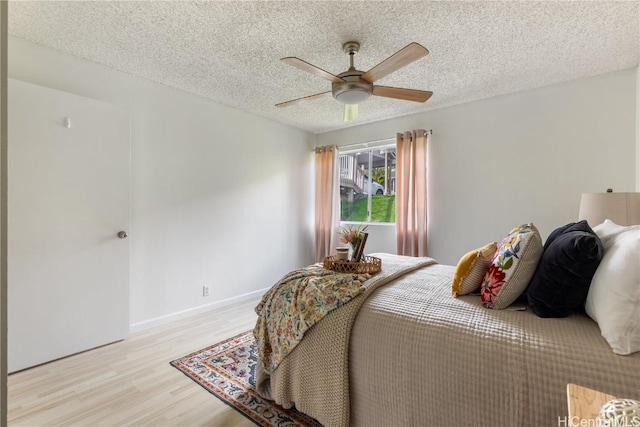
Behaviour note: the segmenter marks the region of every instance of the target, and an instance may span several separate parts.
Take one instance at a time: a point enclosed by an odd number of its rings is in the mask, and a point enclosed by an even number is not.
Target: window
[[[341,221],[385,223],[395,223],[395,194],[396,144],[344,153],[340,155],[340,183]]]

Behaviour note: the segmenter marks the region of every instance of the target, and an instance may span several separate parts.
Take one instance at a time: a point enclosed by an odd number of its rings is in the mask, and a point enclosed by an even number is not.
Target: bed
[[[598,324],[582,313],[559,319],[543,319],[518,304],[506,310],[490,310],[483,307],[478,295],[470,295],[452,298],[451,283],[454,267],[427,262],[423,265],[354,298],[351,302],[333,311],[306,332],[305,337],[270,375],[258,368],[258,388],[264,396],[287,408],[293,406],[328,426],[441,426],[445,425],[514,426],[557,426],[567,416],[566,385],[574,383],[622,397],[640,399],[640,352],[625,356],[616,355],[601,335]],[[382,259],[384,269],[406,261],[404,257],[386,254],[374,254]]]

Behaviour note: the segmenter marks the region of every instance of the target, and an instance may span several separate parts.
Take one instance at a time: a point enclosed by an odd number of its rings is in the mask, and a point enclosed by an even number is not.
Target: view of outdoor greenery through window
[[[340,155],[340,181],[341,221],[391,223],[395,223],[396,151],[395,146],[379,147]]]

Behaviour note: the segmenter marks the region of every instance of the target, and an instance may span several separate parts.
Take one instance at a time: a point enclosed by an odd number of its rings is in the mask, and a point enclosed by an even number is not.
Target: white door
[[[126,338],[129,330],[129,237],[118,238],[119,231],[130,232],[130,126],[128,113],[106,103],[16,80],[9,79],[8,97],[8,371],[12,372],[105,344]]]

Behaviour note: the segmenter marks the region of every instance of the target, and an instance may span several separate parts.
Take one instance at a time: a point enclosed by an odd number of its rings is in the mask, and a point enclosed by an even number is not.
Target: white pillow
[[[606,218],[604,222],[592,228],[601,240],[605,250],[613,245],[613,240],[620,234],[631,229],[631,228],[636,226],[625,226],[619,225]]]
[[[585,309],[588,315],[599,324],[601,333],[616,354],[625,355],[640,351],[640,225],[624,227],[607,220],[593,229],[602,241],[604,248],[604,255],[593,277],[585,305]]]

